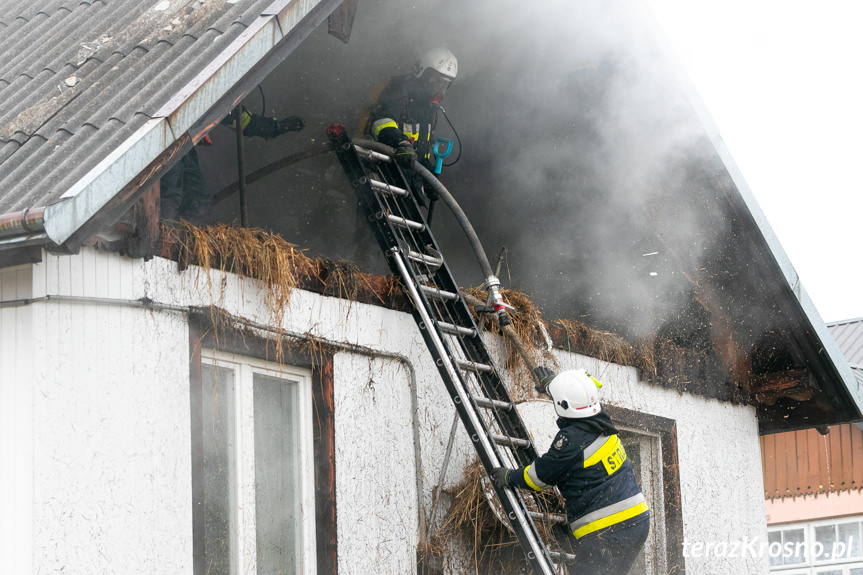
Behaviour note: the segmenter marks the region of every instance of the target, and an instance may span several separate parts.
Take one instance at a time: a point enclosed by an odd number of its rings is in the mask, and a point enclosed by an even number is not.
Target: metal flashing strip
[[[165,119],[154,119],[149,121],[98,164],[80,180],[62,195],[60,201],[47,207],[45,211],[44,226],[49,238],[59,245],[66,241],[74,232],[92,217],[131,180],[145,168],[175,140]]]
[[[238,83],[252,67],[262,60],[317,6],[325,0],[278,0],[262,12],[261,17],[248,27],[172,98],[155,113],[155,117],[164,117],[168,119],[175,134],[186,132],[197,122],[199,118],[225,95],[231,87]]]
[[[60,246],[95,215],[125,186],[170,146],[179,136],[187,131],[235,85],[254,66],[266,57],[292,30],[281,28],[281,22],[295,26],[324,0],[280,0],[271,5],[269,12],[274,8],[282,7],[278,13],[270,15],[265,14],[236,38],[214,59],[212,64],[199,73],[159,110],[153,118],[63,194],[60,201],[45,209],[45,229],[49,239]]]
[[[718,129],[694,89],[690,88],[686,91],[704,126],[708,138],[719,156],[768,248],[793,295],[817,337],[819,343],[837,372],[855,405],[857,412],[863,414],[863,390],[852,373],[851,368],[806,290],[799,276],[748,185],[719,133]]]
[[[266,56],[282,38],[274,17],[260,19],[240,34],[233,42],[159,110],[154,115],[158,118],[167,118],[174,132],[178,134],[185,132],[234,85],[239,82],[249,69]]]

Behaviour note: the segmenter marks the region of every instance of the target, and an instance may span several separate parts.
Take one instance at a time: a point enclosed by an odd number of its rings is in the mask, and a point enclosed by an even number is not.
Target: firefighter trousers
[[[647,538],[649,530],[649,513],[614,525],[584,536],[576,541],[576,559],[572,565],[577,568],[578,575],[626,575],[635,562]]]

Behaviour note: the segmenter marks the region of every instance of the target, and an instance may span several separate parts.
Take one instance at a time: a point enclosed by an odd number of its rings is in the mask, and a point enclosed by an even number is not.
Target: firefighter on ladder
[[[417,159],[427,168],[431,170],[434,164],[435,130],[439,111],[445,113],[441,105],[445,93],[457,76],[458,64],[456,57],[447,48],[435,48],[424,53],[414,64],[410,73],[391,77],[389,82],[378,94],[370,111],[360,122],[366,134],[375,140],[393,148],[397,160],[417,202],[427,208],[426,221],[431,224],[432,208],[436,198],[431,189],[424,188],[422,178],[411,169],[412,161]],[[370,230],[363,208],[358,208],[355,223],[355,230],[351,242],[354,248],[350,259],[365,269],[372,270],[378,263],[368,245],[372,242]]]
[[[495,468],[490,475],[496,487],[518,487],[538,491],[557,486],[564,497],[569,526],[576,539],[575,562],[579,575],[622,575],[628,572],[647,538],[649,529],[649,512],[644,498],[610,416],[602,410],[598,397],[601,383],[582,369],[566,371],[556,375],[545,367],[537,367],[537,374],[541,382],[539,389],[551,397],[558,419],[557,424],[560,429],[547,452],[528,465],[517,469]]]
[[[414,65],[411,73],[393,77],[378,99],[369,118],[367,129],[372,138],[395,149],[395,157],[402,167],[406,177],[414,190],[420,193],[423,189],[422,179],[410,169],[413,160],[417,159],[427,168],[432,170],[435,162],[434,156],[435,132],[438,114],[446,91],[458,74],[458,61],[451,51],[445,48],[435,48],[422,55]],[[429,190],[424,192],[429,201],[429,211],[435,199]],[[423,201],[422,194],[418,193],[418,201]]]

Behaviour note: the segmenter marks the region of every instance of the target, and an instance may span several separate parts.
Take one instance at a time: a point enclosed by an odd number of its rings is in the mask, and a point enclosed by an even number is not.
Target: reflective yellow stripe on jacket
[[[590,513],[572,522],[570,528],[577,539],[593,532],[627,520],[648,511],[648,508],[642,493],[636,495],[614,504],[605,507]]]
[[[387,128],[393,128],[398,129],[398,126],[396,122],[390,118],[381,118],[372,124],[371,134],[376,141],[381,131]]]
[[[586,468],[597,464],[601,462],[610,476],[620,469],[623,463],[627,458],[624,448],[616,434],[609,436],[600,436],[584,450],[584,467]]]
[[[529,486],[536,491],[541,491],[551,486],[550,485],[540,480],[537,475],[532,464],[526,467],[524,471],[524,479],[528,486]]]

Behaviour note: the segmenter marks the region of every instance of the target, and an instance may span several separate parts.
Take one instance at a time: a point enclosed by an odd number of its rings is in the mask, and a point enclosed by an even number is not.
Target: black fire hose
[[[484,277],[489,277],[495,275],[489,260],[473,227],[463,210],[444,185],[424,166],[415,159],[410,167],[422,177],[425,182],[430,185],[440,199],[450,210],[463,230],[477,258]]]
[[[478,261],[485,280],[483,286],[488,291],[489,297],[488,304],[496,314],[498,322],[501,327],[509,325],[511,321],[506,311],[506,307],[500,294],[500,281],[495,275],[489,260],[481,243],[472,225],[458,203],[441,182],[424,166],[415,158],[410,168],[420,175],[426,183],[432,187],[441,201],[449,208],[464,232]],[[362,139],[353,142],[362,148],[386,155],[394,159],[394,152],[393,148],[372,140]]]

